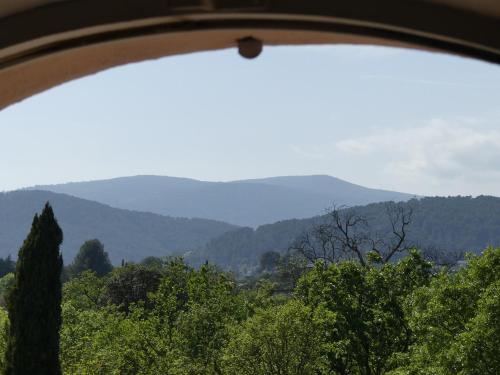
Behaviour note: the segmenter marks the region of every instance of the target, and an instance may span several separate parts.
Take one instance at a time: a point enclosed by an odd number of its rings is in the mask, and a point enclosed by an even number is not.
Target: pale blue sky
[[[259,59],[251,61],[240,58],[234,50],[180,56],[121,67],[63,85],[0,112],[0,190],[8,190],[31,185],[106,178],[142,174],[153,174],[188,177],[209,180],[228,180],[283,175],[328,174],[370,187],[389,189],[424,195],[487,194],[500,195],[500,66],[446,55],[376,47],[335,46],[321,47],[268,47]]]

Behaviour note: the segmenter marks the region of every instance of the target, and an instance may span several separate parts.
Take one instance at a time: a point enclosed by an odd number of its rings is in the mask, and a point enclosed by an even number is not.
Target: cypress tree
[[[55,218],[51,206],[47,203],[41,215],[35,215],[30,232],[19,251],[14,284],[7,298],[7,306],[10,324],[8,328],[5,375],[61,375],[61,370],[59,360],[59,332],[61,324],[61,274],[63,263],[59,248],[63,238],[62,232]]]

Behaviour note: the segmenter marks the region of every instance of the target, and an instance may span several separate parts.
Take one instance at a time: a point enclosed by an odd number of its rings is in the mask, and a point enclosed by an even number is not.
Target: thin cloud
[[[367,136],[342,140],[336,143],[335,147],[338,152],[350,157],[367,158],[380,164],[385,174],[408,181],[421,181],[427,179],[438,181],[453,180],[458,181],[470,179],[482,180],[500,177],[500,132],[495,130],[486,131],[476,126],[471,126],[469,121],[434,119],[425,125],[410,129],[398,129],[388,130]]]
[[[477,89],[488,89],[495,88],[494,86],[480,85],[474,84],[472,83],[437,80],[421,78],[411,78],[407,77],[386,75],[370,74],[366,74],[359,77],[363,80],[376,80],[389,81],[397,83],[419,85],[444,86]]]
[[[305,148],[295,145],[291,145],[289,146],[292,152],[304,159],[309,160],[323,160],[327,158],[327,153],[321,151],[319,147],[315,147],[315,150],[306,150]]]

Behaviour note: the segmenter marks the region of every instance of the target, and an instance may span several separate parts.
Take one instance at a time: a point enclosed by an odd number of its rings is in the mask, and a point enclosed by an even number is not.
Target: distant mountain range
[[[113,263],[117,264],[123,259],[130,261],[138,261],[147,256],[164,256],[175,253],[182,253],[203,246],[211,239],[236,228],[232,225],[212,220],[165,217],[151,213],[137,212],[114,208],[98,203],[66,195],[43,191],[17,191],[8,193],[0,193],[0,256],[4,257],[10,254],[16,259],[19,249],[30,228],[35,213],[40,212],[45,202],[49,201],[54,208],[55,214],[64,233],[64,241],[62,247],[63,256],[66,264],[71,262],[79,248],[87,240],[97,238],[102,241]]]
[[[422,249],[432,249],[441,257],[464,252],[479,253],[488,246],[500,246],[500,198],[488,196],[481,196],[476,198],[466,197],[432,197],[412,200],[401,204],[411,206],[413,210],[413,219],[408,231],[408,242]],[[321,216],[306,219],[281,221],[274,224],[261,226],[255,230],[251,228],[241,228],[227,232],[212,240],[205,246],[187,256],[194,265],[207,261],[237,272],[246,273],[257,267],[261,255],[268,251],[286,252],[295,239],[318,223],[322,222]],[[385,203],[376,203],[352,208],[357,214],[367,219],[374,233],[380,234],[389,233],[391,229],[387,220]]]
[[[281,220],[254,228],[242,227],[211,219],[179,218],[123,209],[65,194],[35,190],[24,190],[0,194],[0,256],[15,256],[29,230],[33,216],[48,201],[52,204],[65,236],[62,249],[66,264],[71,262],[82,243],[89,239],[98,238],[103,242],[114,264],[123,260],[138,261],[148,256],[184,255],[193,265],[208,261],[229,269],[245,273],[258,265],[260,255],[267,251],[285,252],[297,237],[322,220],[320,213],[333,202],[343,203],[354,205],[354,198],[361,202],[370,198],[377,200],[407,200],[410,195],[367,189],[328,176],[287,177],[219,183],[164,177],[143,176],[103,181],[58,185],[43,187],[109,202],[111,204],[139,208],[143,210],[165,211],[210,217],[230,217],[232,222],[249,222],[253,225],[277,217],[290,217],[310,214],[310,218]],[[488,245],[500,246],[500,198],[483,196],[479,197],[418,198],[405,202],[414,208],[414,219],[409,232],[410,242],[422,247],[432,247],[444,252],[480,251]],[[384,233],[385,203],[372,203],[367,205],[358,205],[351,208],[371,222],[378,233]],[[336,187],[335,194],[328,195],[329,188]],[[313,210],[308,205],[316,205]]]
[[[325,209],[333,204],[351,206],[387,201],[405,201],[415,196],[408,194],[367,188],[347,182],[331,176],[317,175],[307,176],[276,177],[228,182],[208,182],[191,179],[159,176],[139,176],[87,182],[79,182],[56,185],[37,186],[31,189],[52,191],[98,202],[118,208],[148,212],[176,217],[201,218],[223,221],[236,225],[253,227],[293,218],[306,218],[321,214]]]

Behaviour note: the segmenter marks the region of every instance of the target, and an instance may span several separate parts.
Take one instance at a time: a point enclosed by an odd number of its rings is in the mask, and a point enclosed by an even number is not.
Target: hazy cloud
[[[367,136],[342,140],[336,143],[336,150],[350,157],[368,158],[367,163],[378,163],[385,173],[409,181],[417,181],[430,178],[436,180],[482,179],[486,177],[491,181],[492,174],[498,177],[500,173],[500,132],[495,130],[484,130],[470,119],[466,120],[451,120],[435,119],[422,126],[414,128],[384,130]]]

